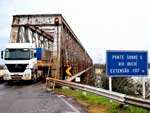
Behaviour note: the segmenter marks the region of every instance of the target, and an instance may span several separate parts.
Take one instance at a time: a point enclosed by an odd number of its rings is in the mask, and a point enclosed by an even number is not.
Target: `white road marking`
[[[74,112],[75,110],[75,113],[80,113],[78,110],[65,100],[64,99],[60,97],[58,97],[62,99],[61,100],[67,104]]]

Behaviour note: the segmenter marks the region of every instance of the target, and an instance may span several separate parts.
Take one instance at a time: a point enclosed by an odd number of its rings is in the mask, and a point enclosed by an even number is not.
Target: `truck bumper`
[[[4,76],[3,79],[4,80],[31,80],[31,76],[27,76],[19,75],[12,75],[8,77]]]
[[[31,78],[31,72],[27,71],[29,72],[21,73],[10,73],[4,74],[3,79],[6,80],[31,80],[32,76]]]

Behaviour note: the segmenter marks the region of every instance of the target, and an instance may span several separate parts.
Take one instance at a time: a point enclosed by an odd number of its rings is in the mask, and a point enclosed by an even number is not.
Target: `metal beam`
[[[28,26],[29,28],[30,29],[35,32],[36,32],[45,37],[53,42],[54,40],[52,36],[48,34],[44,31],[40,29],[37,27]]]

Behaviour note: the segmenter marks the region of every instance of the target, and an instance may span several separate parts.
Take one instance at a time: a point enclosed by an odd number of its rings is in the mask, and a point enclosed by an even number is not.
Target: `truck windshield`
[[[30,49],[6,49],[5,54],[5,60],[26,60],[30,59]]]

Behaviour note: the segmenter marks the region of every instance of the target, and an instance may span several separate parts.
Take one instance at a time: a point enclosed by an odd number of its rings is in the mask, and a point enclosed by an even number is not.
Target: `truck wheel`
[[[32,79],[32,82],[35,83],[37,82],[37,76],[34,72]]]
[[[35,77],[34,76],[32,80],[34,84],[35,83],[37,82],[37,78]]]
[[[45,82],[46,82],[46,79],[48,71],[47,69],[44,69],[42,77],[42,81]]]

